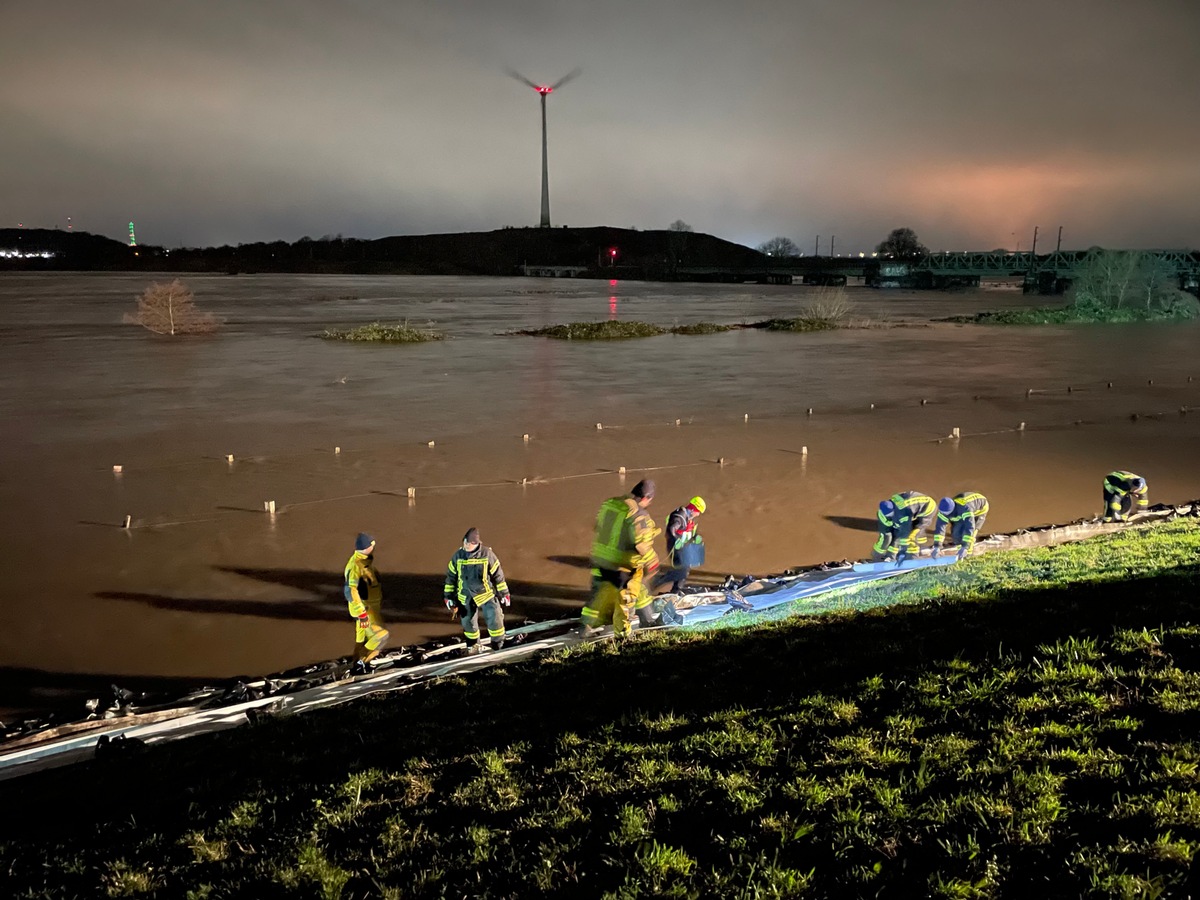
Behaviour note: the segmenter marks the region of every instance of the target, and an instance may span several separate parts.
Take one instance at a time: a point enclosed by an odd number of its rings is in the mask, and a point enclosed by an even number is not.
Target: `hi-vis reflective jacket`
[[[696,519],[697,514],[690,505],[685,505],[674,510],[669,517],[666,532],[668,559],[674,564],[675,553],[685,545],[699,538]]]
[[[461,547],[449,561],[444,588],[445,599],[466,607],[470,601],[479,606],[491,601],[498,595],[502,596],[510,592],[500,562],[491,548],[480,544],[472,552]]]
[[[373,563],[373,557],[356,551],[349,560],[344,570],[344,595],[347,601],[350,615],[356,618],[366,615],[369,606],[378,610],[381,603],[381,585]]]
[[[647,512],[639,506],[637,500],[631,496],[610,498],[602,504],[597,514],[594,539],[592,547],[591,564],[595,567],[612,571],[634,571],[640,568],[652,568],[657,562],[657,556],[653,548],[653,541],[661,532]]]
[[[1148,487],[1144,479],[1134,473],[1122,469],[1106,475],[1104,482],[1104,491],[1106,502],[1105,517],[1120,517],[1126,498],[1130,498],[1131,512],[1133,505],[1132,501],[1135,497],[1137,510],[1144,510],[1148,505]]]
[[[939,511],[937,517],[937,523],[934,530],[934,545],[939,548],[945,540],[945,532],[949,527],[955,539],[961,542],[961,546],[970,551],[976,539],[977,533],[989,511],[989,505],[986,497],[978,492],[963,492],[954,497],[954,509],[948,516]]]
[[[936,511],[936,504],[931,497],[914,491],[906,491],[893,495],[890,499],[896,509],[890,517],[879,511],[877,515],[879,523],[879,537],[874,548],[876,553],[885,553],[894,554],[898,551],[900,543],[905,542],[915,529],[924,527],[932,518]]]

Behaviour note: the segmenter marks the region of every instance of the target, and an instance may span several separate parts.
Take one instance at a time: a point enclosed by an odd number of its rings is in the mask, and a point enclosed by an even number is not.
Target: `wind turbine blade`
[[[540,86],[513,69],[507,67],[504,72],[510,77],[523,83],[536,90],[540,87]]]
[[[582,70],[577,68],[565,76],[551,86],[551,90],[556,90],[570,81],[575,79],[580,75]]]

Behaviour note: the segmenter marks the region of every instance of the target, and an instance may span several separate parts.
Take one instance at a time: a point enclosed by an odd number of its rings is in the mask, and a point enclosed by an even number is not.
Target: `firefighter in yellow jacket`
[[[591,556],[592,570],[592,597],[581,613],[582,624],[592,628],[612,624],[616,634],[627,635],[632,631],[632,618],[636,615],[643,627],[656,624],[652,608],[653,598],[644,580],[660,566],[652,542],[662,533],[646,510],[653,500],[655,489],[654,481],[642,480],[625,496],[611,498],[603,503],[598,511]]]
[[[479,616],[482,615],[487,627],[492,649],[497,651],[503,648],[506,633],[501,605],[507,607],[511,600],[505,576],[497,556],[490,547],[482,545],[478,529],[470,528],[464,536],[462,545],[450,560],[444,586],[444,601],[448,610],[456,614],[463,628],[468,655],[480,652]]]
[[[354,552],[344,569],[344,594],[348,604],[349,613],[355,620],[355,642],[354,661],[349,674],[362,674],[369,670],[368,664],[388,642],[389,632],[384,628],[381,613],[382,591],[379,577],[375,568],[373,554],[375,547],[375,539],[364,532],[357,536]]]

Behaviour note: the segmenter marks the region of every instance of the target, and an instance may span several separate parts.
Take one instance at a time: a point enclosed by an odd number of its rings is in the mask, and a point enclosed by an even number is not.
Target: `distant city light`
[[[29,258],[36,258],[47,259],[54,258],[56,254],[50,251],[37,251],[27,252],[17,249],[0,249],[0,258],[12,259]]]

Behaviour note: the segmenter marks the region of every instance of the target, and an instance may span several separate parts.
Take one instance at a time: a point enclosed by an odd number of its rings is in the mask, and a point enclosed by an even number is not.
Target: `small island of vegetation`
[[[413,343],[443,340],[445,335],[431,328],[416,328],[405,321],[394,324],[385,324],[378,322],[347,329],[327,329],[318,336],[324,339],[357,342]]]

